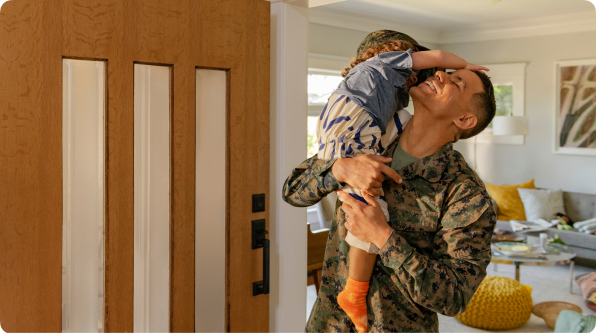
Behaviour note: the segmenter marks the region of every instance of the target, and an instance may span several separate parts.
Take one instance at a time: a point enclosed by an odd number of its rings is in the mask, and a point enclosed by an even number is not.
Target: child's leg
[[[380,154],[401,130],[402,122],[391,123],[384,136],[378,126],[370,126],[374,122],[367,112],[343,96],[332,95],[319,120],[317,128],[317,136],[319,140],[319,158],[326,159],[331,159],[335,157],[344,157],[355,156],[368,153]],[[345,240],[351,247],[349,253],[349,277],[345,289],[338,295],[338,303],[354,323],[359,333],[367,332],[367,311],[366,298],[368,291],[369,283],[376,260],[378,249],[375,245],[361,241],[348,232]],[[364,201],[359,191],[348,186],[342,189],[357,199]],[[379,202],[388,221],[387,203],[378,196],[374,198]]]
[[[366,299],[369,287],[369,283],[376,260],[377,254],[367,252],[361,249],[352,246],[349,252],[349,277],[344,290],[338,296],[338,303],[350,318],[354,324],[358,333],[367,333],[367,321],[368,319]]]
[[[349,232],[345,240],[350,246],[348,261],[349,269],[349,277],[344,290],[338,295],[338,303],[350,318],[354,324],[359,333],[367,333],[367,308],[366,299],[368,291],[370,279],[375,265],[377,254],[379,249],[373,244],[358,239]],[[342,189],[356,198],[361,197],[361,192],[350,187],[346,187]],[[374,198],[380,204],[387,219],[388,215],[386,202],[380,198],[383,195]]]
[[[369,287],[369,283],[376,261],[377,254],[379,250],[376,245],[358,239],[348,232],[345,240],[350,246],[348,262],[349,268],[349,277],[344,290],[338,295],[338,303],[351,319],[359,333],[367,333],[367,308],[366,299]],[[387,221],[389,221],[389,216],[383,191],[381,188],[381,195],[374,197],[379,204],[385,216]],[[346,187],[342,189],[356,198],[361,197],[361,192],[350,187]]]
[[[355,247],[351,247],[349,253],[349,277],[357,281],[362,282],[366,282],[370,281],[377,256],[377,253],[369,253],[361,249]]]

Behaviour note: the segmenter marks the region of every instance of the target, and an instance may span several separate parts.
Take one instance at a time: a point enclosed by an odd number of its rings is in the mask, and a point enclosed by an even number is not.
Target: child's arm
[[[447,69],[456,69],[479,70],[489,71],[488,68],[472,64],[452,53],[441,50],[432,50],[428,51],[423,51],[412,53],[412,69],[419,70],[428,68],[439,67]]]

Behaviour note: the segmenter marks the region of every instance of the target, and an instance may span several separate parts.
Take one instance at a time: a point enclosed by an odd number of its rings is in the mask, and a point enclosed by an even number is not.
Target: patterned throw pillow
[[[587,274],[576,277],[576,282],[580,288],[583,297],[585,302],[586,306],[593,311],[596,312],[596,272]]]
[[[518,189],[519,194],[524,207],[527,221],[533,222],[539,219],[544,219],[548,221],[551,221],[556,213],[561,213],[565,214],[565,210],[563,200],[563,192],[560,190],[532,189]]]
[[[498,220],[526,220],[526,216],[524,211],[524,207],[518,192],[518,188],[524,188],[535,189],[533,178],[532,180],[521,184],[513,185],[505,185],[497,186],[499,185],[486,184],[486,188],[492,198],[496,201],[498,209]]]

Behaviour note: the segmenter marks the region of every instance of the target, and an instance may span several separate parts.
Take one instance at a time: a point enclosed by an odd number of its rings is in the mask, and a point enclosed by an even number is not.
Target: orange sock
[[[348,278],[345,288],[338,296],[338,304],[347,314],[354,324],[358,333],[367,333],[367,309],[366,298],[369,287],[369,282],[362,282],[351,279],[353,278]]]

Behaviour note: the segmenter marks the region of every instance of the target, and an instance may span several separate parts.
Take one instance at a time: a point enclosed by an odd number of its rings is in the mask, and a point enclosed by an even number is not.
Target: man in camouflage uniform
[[[294,169],[284,185],[283,199],[294,206],[311,206],[330,193],[339,190],[346,183],[375,195],[375,188],[383,187],[390,214],[390,222],[385,222],[385,218],[371,196],[366,196],[368,206],[340,193],[345,203],[338,202],[327,245],[324,262],[321,287],[306,327],[306,332],[349,332],[355,330],[347,314],[337,305],[337,296],[344,287],[348,276],[347,257],[349,246],[345,241],[348,228],[359,239],[374,243],[380,250],[370,283],[367,299],[369,332],[438,332],[438,313],[453,317],[463,311],[486,274],[486,267],[491,260],[490,239],[497,219],[484,185],[459,152],[453,150],[452,143],[471,134],[453,126],[468,109],[476,107],[475,94],[487,92],[487,85],[471,71],[459,70],[450,75],[440,71],[426,83],[410,90],[414,104],[415,114],[402,133],[388,149],[386,156],[396,158],[399,148],[415,157],[423,157],[397,170],[385,165],[391,159],[370,155],[321,161],[315,155]],[[392,177],[385,180],[383,174]]]

